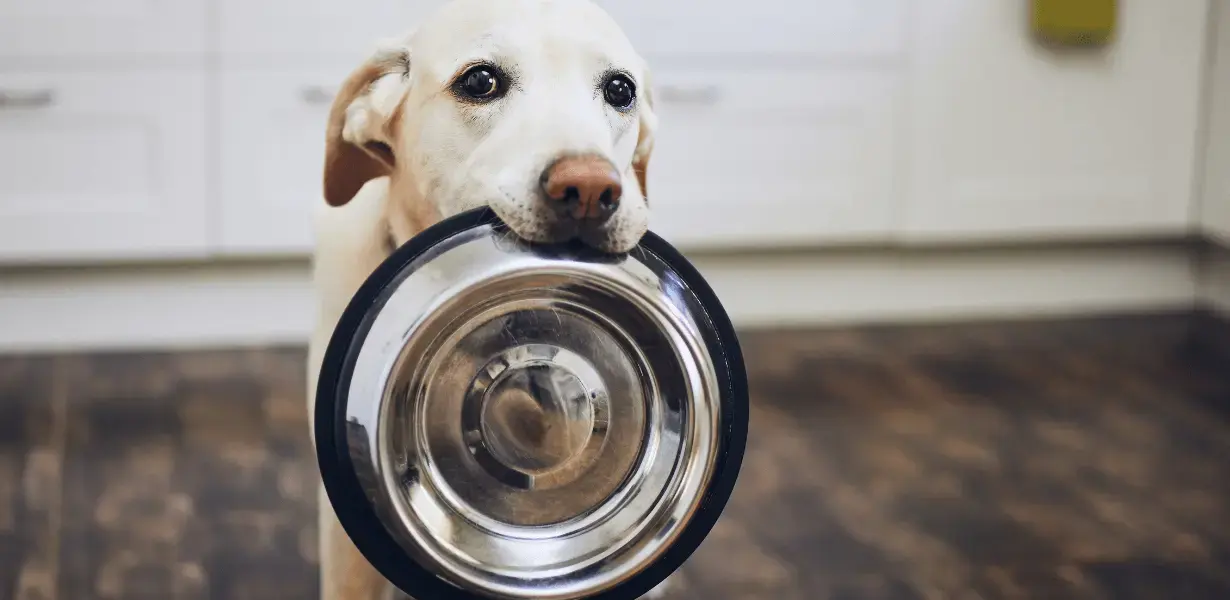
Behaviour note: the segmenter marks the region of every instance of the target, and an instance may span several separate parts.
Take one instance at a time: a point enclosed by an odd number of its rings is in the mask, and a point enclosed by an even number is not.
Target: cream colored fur
[[[531,241],[550,241],[553,215],[538,198],[539,175],[554,158],[571,153],[594,152],[612,161],[624,176],[622,202],[606,228],[584,241],[605,250],[622,251],[634,246],[648,226],[648,208],[644,193],[644,174],[653,143],[654,117],[648,68],[616,24],[589,0],[453,0],[422,22],[414,32],[384,43],[344,82],[329,119],[324,184],[326,201],[317,205],[313,275],[317,320],[309,347],[308,402],[311,410],[323,352],[336,322],[359,285],[386,256],[390,243],[400,244],[441,218],[481,205],[489,205],[520,236]],[[320,498],[320,552],[323,600],[374,600],[387,597],[389,586],[356,550],[342,530],[322,491]],[[491,61],[515,73],[516,84],[502,100],[483,104],[461,102],[450,93],[450,83],[475,60]],[[620,112],[605,104],[600,87],[601,76],[614,68],[629,74],[637,86],[638,98],[634,110]]]

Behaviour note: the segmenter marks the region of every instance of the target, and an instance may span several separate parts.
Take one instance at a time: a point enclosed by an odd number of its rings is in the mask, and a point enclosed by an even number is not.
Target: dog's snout
[[[607,220],[619,206],[622,189],[619,172],[609,160],[597,155],[580,155],[560,158],[547,167],[541,178],[541,187],[547,203],[562,217],[581,222],[595,223]]]

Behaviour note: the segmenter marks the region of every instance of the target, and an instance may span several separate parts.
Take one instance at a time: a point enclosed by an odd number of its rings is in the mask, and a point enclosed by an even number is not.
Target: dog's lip
[[[510,236],[514,237],[519,243],[534,247],[548,254],[574,257],[583,254],[593,258],[606,257],[617,257],[626,255],[628,251],[620,252],[609,251],[609,234],[603,233],[596,238],[592,234],[593,230],[569,224],[553,227],[551,232],[542,239],[536,239],[524,236],[514,228],[505,224],[504,228]]]
[[[570,260],[581,260],[587,262],[598,262],[615,263],[621,261],[627,256],[629,252],[611,252],[584,242],[579,238],[575,237],[561,241],[549,242],[528,242],[516,236],[516,243],[531,249],[540,256],[560,258]]]
[[[604,226],[599,228],[582,228],[578,233],[578,238],[585,244],[605,252],[613,254],[624,254],[632,249],[617,252],[610,249],[614,241],[613,232],[608,228]],[[631,246],[635,247],[636,243]]]

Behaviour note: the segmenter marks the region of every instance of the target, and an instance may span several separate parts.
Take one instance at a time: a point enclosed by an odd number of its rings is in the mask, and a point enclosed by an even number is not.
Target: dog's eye
[[[606,102],[612,106],[619,109],[626,109],[631,107],[636,98],[634,85],[628,78],[622,75],[613,75],[604,85],[604,94]]]
[[[481,100],[490,100],[502,94],[503,88],[503,82],[499,73],[495,68],[485,65],[479,65],[469,69],[459,77],[454,87],[461,94],[472,99]]]

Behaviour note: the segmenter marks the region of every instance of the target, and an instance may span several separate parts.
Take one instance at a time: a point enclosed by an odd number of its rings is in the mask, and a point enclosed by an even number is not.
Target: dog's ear
[[[634,151],[632,165],[643,195],[648,199],[647,190],[647,170],[654,143],[654,136],[658,122],[654,109],[654,103],[652,85],[652,74],[647,66],[643,71],[643,80],[640,85],[639,128],[637,145]]]
[[[402,105],[409,86],[410,53],[403,41],[384,44],[347,77],[334,99],[328,116],[323,183],[325,201],[332,206],[340,206],[350,201],[362,186],[372,179],[391,174],[396,162],[395,150]]]

